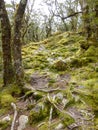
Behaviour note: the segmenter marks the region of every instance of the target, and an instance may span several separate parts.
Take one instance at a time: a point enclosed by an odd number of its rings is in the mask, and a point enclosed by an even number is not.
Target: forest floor
[[[43,41],[34,43],[34,42],[27,45],[23,46],[22,51],[23,62],[25,73],[25,80],[26,82],[25,87],[25,91],[20,95],[20,89],[15,86],[10,86],[6,89],[1,91],[0,98],[0,120],[1,120],[8,115],[13,119],[14,111],[10,104],[13,102],[16,104],[18,114],[16,118],[15,127],[14,125],[14,130],[17,130],[19,123],[18,119],[22,115],[28,116],[29,122],[27,126],[24,130],[98,130],[98,47],[96,43],[92,41],[89,41],[89,46],[84,37],[77,33],[68,32],[66,33],[56,34],[48,39],[46,39]],[[1,130],[10,130],[11,124],[11,120],[5,124],[1,122],[0,124]],[[2,73],[1,75],[1,85],[2,83]],[[18,96],[21,95],[21,97]]]

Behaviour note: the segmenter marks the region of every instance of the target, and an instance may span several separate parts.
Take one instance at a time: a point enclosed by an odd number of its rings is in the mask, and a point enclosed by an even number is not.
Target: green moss
[[[8,110],[5,108],[1,108],[0,111],[0,116],[4,115]]]
[[[44,123],[46,124],[44,124],[37,129],[39,130],[48,130],[49,129],[48,124]]]
[[[96,111],[94,111],[95,119],[94,120],[95,130],[97,130],[98,128],[98,110]]]
[[[15,84],[12,84],[3,89],[1,94],[6,94],[4,95],[9,94],[13,96],[19,96],[21,94],[22,90],[20,87]]]
[[[65,127],[69,126],[70,125],[76,121],[72,118],[72,117],[67,114],[62,114],[60,113],[59,117],[64,120],[62,120],[62,121]]]
[[[92,106],[94,111],[98,111],[98,83],[96,83],[93,87],[92,92],[93,102],[93,106]]]
[[[87,41],[85,40],[80,40],[79,43],[81,48],[87,50],[89,47],[89,45]]]
[[[92,46],[90,46],[85,53],[85,56],[98,56],[98,47]]]
[[[79,58],[72,58],[69,64],[71,67],[81,67],[81,62]]]
[[[37,104],[39,105],[35,106],[35,108],[33,108],[33,109],[30,113],[29,118],[29,122],[32,126],[34,123],[36,124],[41,121],[43,121],[47,116],[48,118],[49,109],[46,105],[45,107],[43,103],[40,103],[42,104]]]
[[[44,113],[44,114],[40,111],[41,112],[37,112],[32,110],[30,113],[29,118],[29,123],[32,125],[36,123],[37,124],[39,122],[44,120],[47,116],[48,115]]]
[[[64,38],[62,39],[57,43],[60,44],[67,45],[68,41],[69,40]]]
[[[5,107],[9,107],[7,108],[11,107],[11,102],[15,102],[15,99],[9,94],[1,94],[0,97],[0,105],[3,107],[1,108]]]
[[[59,71],[63,71],[67,69],[67,64],[61,60],[59,60],[53,64],[52,68],[53,68]]]
[[[97,68],[96,66],[95,71],[98,72],[98,67]]]
[[[11,122],[5,122],[7,121],[4,122],[0,121],[0,130],[6,130],[6,128],[8,128],[10,126]]]
[[[0,88],[2,88],[3,84],[3,77],[1,75],[0,80]]]

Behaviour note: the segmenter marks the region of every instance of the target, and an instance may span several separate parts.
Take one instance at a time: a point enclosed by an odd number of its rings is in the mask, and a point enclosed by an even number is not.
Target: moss
[[[9,107],[7,108],[11,107],[11,102],[15,102],[15,99],[9,94],[1,94],[0,97],[0,105],[3,107],[1,108],[5,107]]]
[[[28,98],[32,96],[34,100],[35,99],[36,101],[42,98],[44,94],[44,92],[36,91],[36,92],[32,90],[33,91],[30,91],[26,92],[25,97],[26,98]]]
[[[98,67],[97,68],[96,66],[95,71],[98,72]]]
[[[69,40],[64,38],[62,39],[57,43],[60,44],[67,45],[68,41]]]
[[[48,117],[49,109],[46,105],[45,107],[43,103],[40,103],[36,105],[34,109],[33,107],[33,109],[30,113],[29,118],[29,122],[32,126],[35,122],[36,125],[38,122],[44,121],[43,120]]]
[[[83,49],[87,50],[89,47],[89,45],[87,41],[85,40],[81,40],[80,42],[79,40],[80,47]]]
[[[40,111],[41,112],[37,112],[32,110],[30,113],[29,118],[29,123],[32,125],[36,123],[36,124],[41,121],[42,121],[47,117],[47,113],[44,113],[44,114]]]
[[[85,56],[98,56],[98,47],[92,46],[90,46],[85,53]]]
[[[48,124],[48,122],[46,125],[46,123],[42,125],[37,129],[40,130],[48,130],[49,129]]]
[[[53,68],[59,71],[63,71],[67,69],[67,64],[61,60],[59,60],[55,62],[52,67]]]
[[[61,112],[59,116],[62,120],[63,118],[62,122],[64,125],[66,127],[70,125],[76,121],[72,118],[72,117],[67,114],[61,114]]]
[[[73,47],[75,48],[71,48],[70,50],[71,52],[75,52],[79,49],[77,48]]]
[[[0,121],[0,130],[4,130],[10,126],[11,122],[5,122],[7,121],[4,122]]]
[[[20,87],[15,84],[12,84],[3,89],[1,94],[6,94],[4,95],[8,94],[14,96],[19,96],[21,94],[22,90]]]
[[[95,119],[94,120],[95,130],[97,130],[98,128],[98,111],[94,111]]]
[[[8,110],[5,108],[1,108],[0,111],[0,116],[4,115]]]
[[[82,66],[81,61],[79,58],[71,58],[71,61],[69,63],[70,67],[81,67]]]
[[[93,106],[92,107],[94,111],[98,111],[98,83],[96,83],[93,87],[92,92],[93,102]]]
[[[3,79],[1,75],[0,80],[0,90],[2,88],[3,84]]]

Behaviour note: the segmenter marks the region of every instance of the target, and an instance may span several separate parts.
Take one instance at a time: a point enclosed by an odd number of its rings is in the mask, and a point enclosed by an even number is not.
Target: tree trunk
[[[2,36],[2,43],[3,57],[3,74],[4,86],[5,86],[13,82],[13,69],[12,65],[11,50],[11,28],[9,20],[5,6],[5,4],[4,0],[0,0],[0,18],[1,22]]]
[[[19,85],[23,85],[23,79],[24,77],[23,74],[24,76],[23,71],[22,62],[21,47],[21,39],[20,41],[21,35],[21,29],[22,21],[26,6],[27,2],[27,0],[21,0],[15,15],[14,28],[13,43],[13,51],[14,63],[15,73],[16,83]]]
[[[95,23],[96,27],[95,35],[97,42],[98,40],[98,3],[96,3],[95,8],[95,13],[96,25]]]
[[[89,13],[89,6],[86,2],[85,0],[84,1],[84,6],[83,11],[84,9],[83,13],[83,17],[84,25],[84,32],[87,39],[88,40],[91,36],[92,35],[90,22]]]

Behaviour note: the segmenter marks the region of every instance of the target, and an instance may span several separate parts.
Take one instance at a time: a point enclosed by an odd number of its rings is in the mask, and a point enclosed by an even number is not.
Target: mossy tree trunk
[[[95,31],[96,35],[95,33],[96,39],[98,42],[98,2],[96,2],[95,9],[95,14],[96,26],[96,33]]]
[[[84,27],[84,31],[87,41],[91,36],[92,35],[91,28],[91,24],[89,14],[90,16],[89,11],[89,6],[86,0],[84,0],[84,1],[83,5],[84,3],[83,8],[83,17]]]
[[[2,31],[1,29],[2,33],[2,43],[3,57],[3,72],[4,86],[8,85],[8,84],[12,83],[13,79],[13,69],[12,65],[11,50],[11,28],[9,20],[6,9],[5,8],[5,4],[4,0],[0,0],[0,17],[1,25]]]
[[[15,16],[14,27],[13,42],[13,51],[14,63],[15,73],[16,83],[19,85],[23,85],[23,79],[24,78],[23,74],[24,76],[23,71],[22,62],[21,47],[21,29],[22,21],[26,6],[27,2],[27,0],[21,0],[16,12]]]

